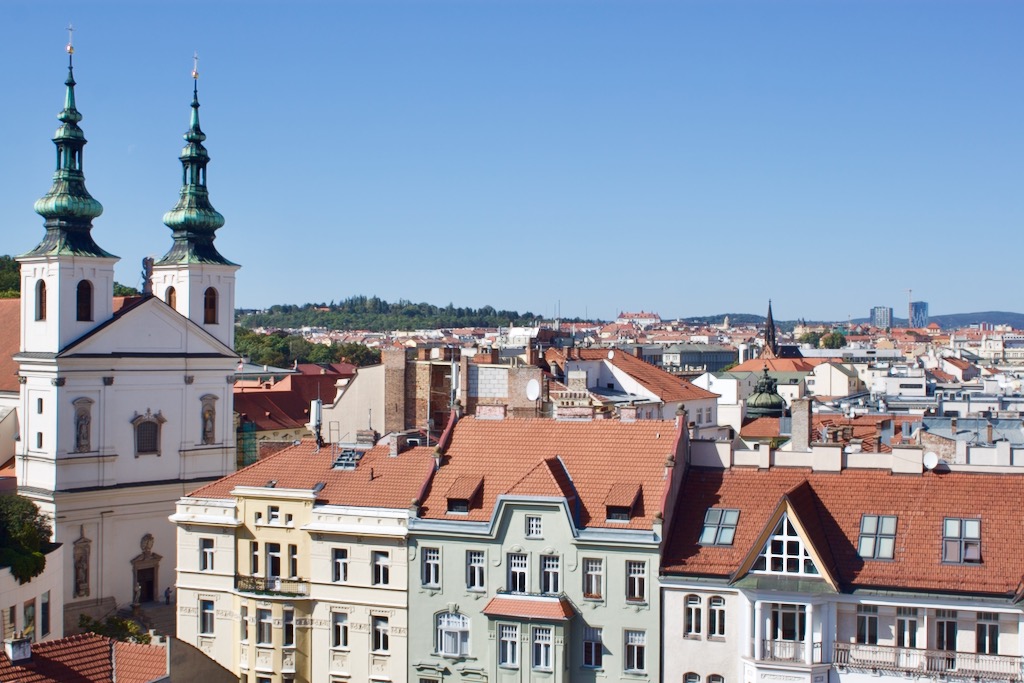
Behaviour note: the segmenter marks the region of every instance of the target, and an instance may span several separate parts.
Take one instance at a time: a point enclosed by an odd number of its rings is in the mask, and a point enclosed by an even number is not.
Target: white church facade
[[[238,358],[233,349],[234,285],[238,266],[223,258],[213,246],[214,233],[225,221],[210,205],[206,185],[207,156],[198,119],[198,97],[194,88],[191,120],[182,156],[183,184],[177,205],[163,217],[172,234],[172,246],[161,260],[146,265],[143,296],[120,300],[113,296],[115,256],[98,247],[90,232],[103,207],[86,191],[81,158],[86,141],[79,125],[70,45],[65,101],[56,135],[57,165],[52,188],[34,207],[45,220],[45,233],[39,245],[18,257],[21,271],[20,346],[16,356],[20,394],[16,470],[19,493],[34,500],[53,520],[55,540],[63,544],[64,625],[72,633],[82,613],[101,618],[118,608],[160,598],[176,577],[176,531],[169,519],[177,500],[204,482],[221,478],[235,469],[232,387]]]

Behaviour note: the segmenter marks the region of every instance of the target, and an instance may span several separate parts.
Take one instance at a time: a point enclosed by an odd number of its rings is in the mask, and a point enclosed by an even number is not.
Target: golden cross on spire
[[[195,51],[193,57],[193,68],[192,75],[193,79],[198,80],[199,75],[198,68],[198,61],[199,59],[197,50]]]
[[[68,42],[66,46],[66,51],[69,55],[73,54],[74,50],[73,45],[73,35],[74,27],[70,22],[67,28],[69,37]]]

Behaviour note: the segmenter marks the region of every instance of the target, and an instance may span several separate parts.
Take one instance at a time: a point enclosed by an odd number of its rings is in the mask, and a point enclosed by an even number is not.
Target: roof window
[[[943,554],[942,561],[950,563],[982,563],[981,552],[980,519],[945,518],[943,526]]]
[[[710,508],[706,511],[704,525],[698,542],[702,545],[713,545],[732,546],[738,521],[739,509],[730,509]]]
[[[893,559],[897,524],[897,516],[863,514],[862,519],[858,547],[858,553],[864,559]]]

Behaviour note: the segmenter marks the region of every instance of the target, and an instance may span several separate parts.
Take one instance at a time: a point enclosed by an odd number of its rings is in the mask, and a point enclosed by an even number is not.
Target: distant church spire
[[[69,58],[64,107],[57,117],[62,122],[53,139],[57,149],[56,167],[51,188],[34,206],[34,210],[45,219],[46,234],[40,244],[24,256],[40,256],[63,255],[116,258],[99,247],[91,237],[92,220],[102,214],[103,206],[90,195],[85,186],[83,168],[83,148],[87,141],[78,123],[83,119],[76,107],[74,87],[76,83],[73,74],[73,44],[71,38],[72,27],[68,25],[69,40],[65,48]]]
[[[768,309],[765,326],[765,344],[760,358],[774,358],[778,357],[778,349],[777,332],[772,312],[771,301],[769,299]]]
[[[164,215],[163,223],[173,230],[173,245],[157,265],[165,265],[179,263],[200,263],[234,265],[220,254],[214,245],[215,231],[224,225],[225,219],[210,203],[207,185],[207,168],[210,158],[202,143],[207,138],[200,128],[197,84],[199,75],[198,68],[198,55],[194,54],[192,75],[194,82],[192,109],[189,128],[184,137],[186,144],[180,156],[183,168],[182,186],[176,206]]]

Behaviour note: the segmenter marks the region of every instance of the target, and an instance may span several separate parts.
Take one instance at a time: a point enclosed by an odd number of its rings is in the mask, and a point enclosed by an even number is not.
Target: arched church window
[[[46,298],[47,292],[45,280],[38,280],[35,289],[35,320],[40,321],[46,320],[46,312],[47,302]]]
[[[148,409],[145,414],[136,414],[131,422],[135,430],[135,438],[136,456],[151,454],[160,455],[161,451],[161,426],[166,420],[159,411],[154,414]]]
[[[204,294],[204,324],[217,324],[217,314],[218,294],[216,288],[208,287]]]
[[[77,289],[77,321],[93,321],[93,288],[91,283],[87,280],[83,280],[79,282]]]
[[[165,293],[165,300],[167,304],[171,307],[176,309],[176,289],[172,286],[168,287]]]

